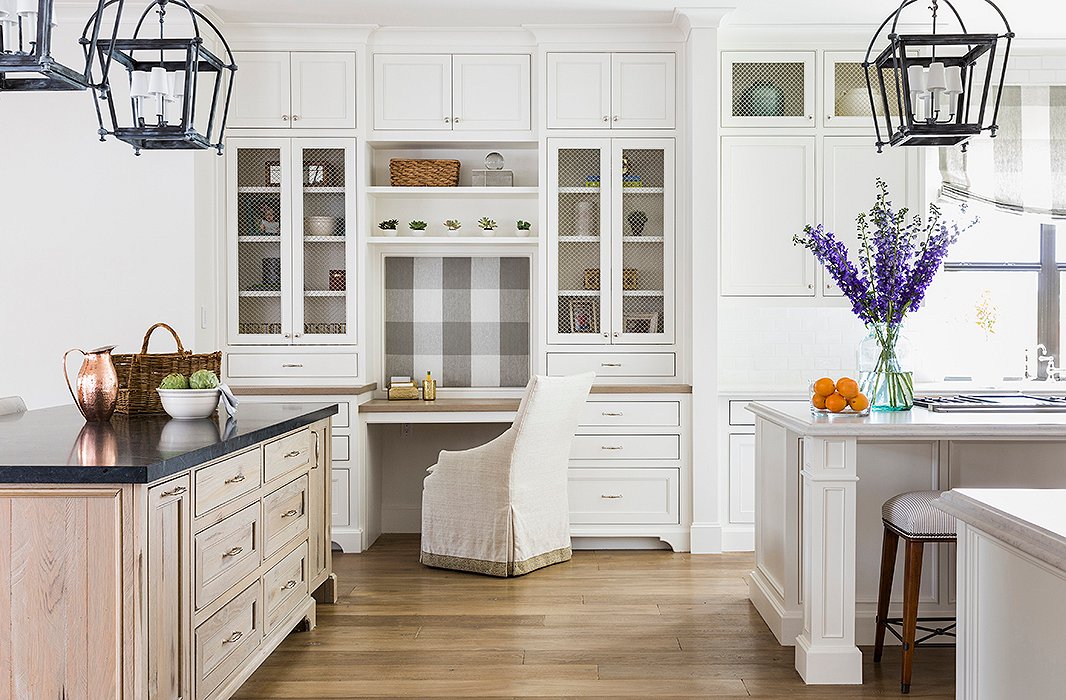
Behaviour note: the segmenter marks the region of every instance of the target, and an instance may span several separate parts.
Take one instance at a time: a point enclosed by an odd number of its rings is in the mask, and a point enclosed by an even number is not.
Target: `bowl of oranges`
[[[837,415],[868,415],[870,411],[870,401],[860,390],[858,383],[850,377],[843,377],[834,382],[830,377],[823,377],[814,382],[811,386],[811,409],[813,413]]]

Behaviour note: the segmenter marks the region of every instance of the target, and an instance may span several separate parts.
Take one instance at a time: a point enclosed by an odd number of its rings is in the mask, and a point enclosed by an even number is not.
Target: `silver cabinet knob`
[[[449,117],[444,117],[444,122],[447,123],[451,123],[451,118]]]
[[[609,117],[605,115],[605,116],[602,117],[602,121],[605,122],[609,122]]]
[[[458,117],[454,117],[453,120],[454,123],[458,123],[460,122],[460,118]]]
[[[282,117],[281,117],[283,121],[288,121],[289,119],[289,115],[282,115]]]
[[[619,117],[617,115],[613,117],[613,121],[615,122],[619,121]]]
[[[296,121],[300,119],[300,116],[298,115],[293,115],[292,118],[293,121]]]

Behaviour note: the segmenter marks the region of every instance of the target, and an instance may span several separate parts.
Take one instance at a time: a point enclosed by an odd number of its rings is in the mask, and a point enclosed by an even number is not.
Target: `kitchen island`
[[[295,626],[314,627],[316,599],[333,601],[333,585],[329,521],[331,418],[338,410],[335,404],[242,405],[237,417],[180,422],[164,416],[136,417],[114,416],[109,423],[86,424],[74,406],[35,410],[0,418],[0,697],[133,698],[228,698]]]
[[[860,644],[872,644],[882,541],[881,503],[902,491],[976,487],[1066,488],[1066,413],[935,413],[918,408],[902,413],[875,413],[869,416],[812,415],[805,401],[753,403],[748,408],[756,416],[756,567],[749,577],[749,597],[781,644],[796,646],[796,668],[808,684],[860,684],[862,679]],[[953,616],[955,592],[954,546],[926,547],[920,600],[922,616]],[[902,574],[898,569],[890,616],[900,615]]]

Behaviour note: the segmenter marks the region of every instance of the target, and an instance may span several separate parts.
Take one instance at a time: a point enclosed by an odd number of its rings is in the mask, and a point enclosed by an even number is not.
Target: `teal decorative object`
[[[754,83],[743,92],[740,99],[741,113],[737,116],[770,117],[777,117],[784,116],[784,95],[778,86],[768,82],[761,81]]]

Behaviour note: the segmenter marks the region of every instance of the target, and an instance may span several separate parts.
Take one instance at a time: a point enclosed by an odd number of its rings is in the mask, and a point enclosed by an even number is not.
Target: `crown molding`
[[[673,18],[673,23],[682,33],[686,40],[693,29],[717,29],[725,18],[737,8],[736,4],[717,7],[675,7]]]
[[[563,25],[527,24],[522,27],[532,34],[537,44],[558,44],[583,45],[591,49],[596,49],[613,44],[638,44],[642,43],[655,44],[684,42],[685,35],[675,23],[620,23],[618,24],[567,24]]]

